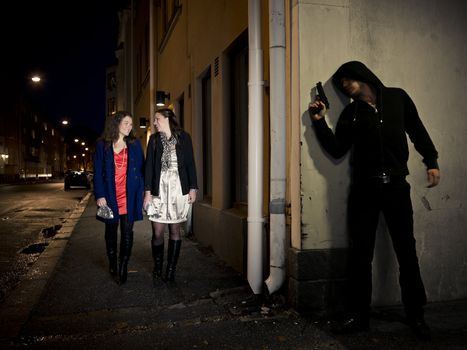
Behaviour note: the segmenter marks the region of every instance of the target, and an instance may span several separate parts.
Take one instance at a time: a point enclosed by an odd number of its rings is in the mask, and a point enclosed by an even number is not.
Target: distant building
[[[26,91],[27,87],[23,86],[16,80],[17,76],[12,75],[5,80],[10,83],[5,83],[1,92],[7,102],[0,112],[0,182],[9,182],[28,179],[47,178],[62,176],[65,169],[65,151],[64,140],[60,129],[49,121],[47,117],[37,109]]]

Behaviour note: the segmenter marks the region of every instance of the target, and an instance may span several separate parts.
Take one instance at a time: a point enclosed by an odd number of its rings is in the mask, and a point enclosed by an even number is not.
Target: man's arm
[[[404,109],[405,115],[405,123],[406,131],[414,145],[415,149],[422,155],[423,161],[427,167],[427,172],[428,186],[429,188],[434,187],[440,182],[440,173],[437,160],[438,156],[438,153],[430,137],[419,116],[415,105],[410,97],[403,89],[405,107]]]
[[[342,121],[342,115],[337,124],[336,129],[336,133],[334,134],[325,121],[326,107],[322,101],[317,100],[309,104],[309,111],[318,140],[324,149],[333,157],[337,159],[345,155],[351,146],[351,142],[350,131],[347,125],[347,123]],[[319,113],[312,113],[312,110],[316,110],[319,109]]]

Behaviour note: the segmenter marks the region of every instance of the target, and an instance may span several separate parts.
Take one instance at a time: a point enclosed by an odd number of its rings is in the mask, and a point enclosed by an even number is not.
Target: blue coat
[[[119,219],[116,193],[114,156],[113,147],[106,147],[104,141],[101,140],[96,143],[96,148],[94,156],[94,175],[93,179],[94,185],[94,195],[96,200],[103,197],[106,199],[108,205],[114,213],[114,219],[104,219],[96,215],[96,218],[107,223],[118,223]],[[133,222],[143,219],[142,209],[143,205],[144,183],[143,170],[144,172],[144,154],[140,142],[136,140],[133,142],[127,142],[128,154],[127,183],[127,209],[128,221]]]

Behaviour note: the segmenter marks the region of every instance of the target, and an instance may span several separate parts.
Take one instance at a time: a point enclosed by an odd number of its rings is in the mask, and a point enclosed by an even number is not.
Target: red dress
[[[118,206],[119,215],[127,214],[127,207],[126,184],[127,173],[128,155],[127,148],[125,148],[118,153],[114,152],[115,174],[116,193],[116,197]]]

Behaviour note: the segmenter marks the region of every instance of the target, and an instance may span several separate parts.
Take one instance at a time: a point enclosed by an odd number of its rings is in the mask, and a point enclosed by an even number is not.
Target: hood
[[[350,61],[340,66],[332,78],[333,84],[342,92],[347,95],[342,86],[341,81],[342,78],[345,77],[367,83],[373,86],[379,91],[385,86],[379,79],[366,65],[361,62],[357,61]]]

